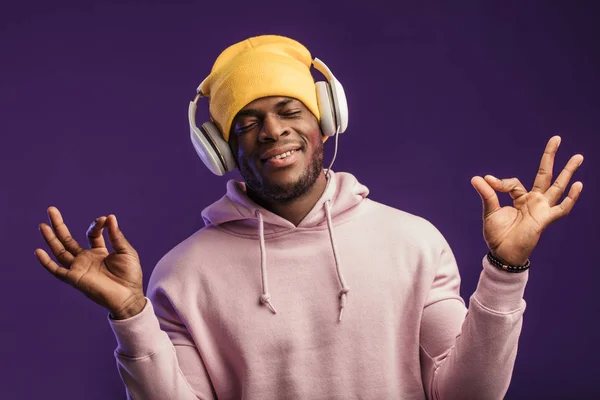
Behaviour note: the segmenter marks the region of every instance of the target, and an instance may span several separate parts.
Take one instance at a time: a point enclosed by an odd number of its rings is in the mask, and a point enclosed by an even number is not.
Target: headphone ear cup
[[[334,109],[330,92],[329,84],[323,81],[315,82],[318,106],[321,119],[320,124],[323,135],[328,136],[334,136],[336,132]]]
[[[348,109],[346,96],[342,84],[334,78],[330,81],[330,92],[332,100],[333,106],[332,108],[334,111],[337,123],[340,127],[340,134],[344,132],[347,128],[348,124]]]
[[[234,156],[228,143],[223,137],[223,135],[215,123],[211,121],[207,121],[203,126],[205,130],[209,135],[217,150],[222,159],[226,172],[233,171],[236,167],[236,162]]]
[[[235,169],[236,165],[231,149],[228,144],[224,139],[220,131],[214,122],[209,121],[202,124],[200,128],[192,126],[191,133],[191,137],[192,143],[198,155],[211,172],[220,176]]]

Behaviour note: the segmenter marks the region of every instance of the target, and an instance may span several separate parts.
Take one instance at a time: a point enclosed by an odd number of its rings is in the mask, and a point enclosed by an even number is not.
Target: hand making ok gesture
[[[79,290],[98,304],[109,310],[115,319],[124,319],[140,313],[146,303],[143,291],[142,271],[138,254],[119,229],[116,217],[112,214],[107,217],[99,217],[90,226],[87,232],[87,237],[90,249],[84,249],[74,240],[63,220],[60,211],[55,207],[48,207],[48,214],[52,227],[42,222],[39,226],[40,231],[55,257],[62,266],[58,265],[43,249],[36,249],[35,254],[42,265],[54,276]],[[103,228],[107,227],[110,243],[116,252],[108,253],[103,236]]]
[[[560,136],[554,136],[547,143],[532,190],[528,192],[517,178],[499,179],[487,174],[484,178],[476,176],[471,179],[471,183],[481,197],[483,206],[483,230],[484,238],[492,254],[509,265],[518,266],[524,265],[538,242],[541,234],[548,225],[569,213],[577,200],[584,185],[579,181],[572,184],[567,196],[562,202],[558,203],[569,183],[572,176],[583,161],[583,156],[579,154],[573,155],[552,185],[554,158],[561,141]],[[501,207],[495,191],[508,192],[513,200],[513,206]]]

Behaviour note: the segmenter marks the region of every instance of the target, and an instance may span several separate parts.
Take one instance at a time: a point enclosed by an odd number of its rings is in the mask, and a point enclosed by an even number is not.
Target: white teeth
[[[283,159],[295,152],[295,150],[292,150],[287,152],[271,157],[273,159]]]

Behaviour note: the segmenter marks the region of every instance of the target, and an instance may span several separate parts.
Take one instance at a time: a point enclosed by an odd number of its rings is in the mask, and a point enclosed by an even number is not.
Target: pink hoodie
[[[471,298],[468,312],[459,293],[460,277],[453,253],[441,233],[424,219],[368,199],[368,189],[347,173],[332,173],[328,186],[314,208],[298,226],[256,205],[246,196],[244,183],[228,181],[227,194],[202,212],[206,225],[174,248],[161,259],[151,275],[146,308],[139,314],[124,321],[109,320],[119,343],[114,355],[129,398],[140,399],[425,399],[501,399],[507,391],[515,359],[525,304],[523,294],[529,272],[509,273],[491,266],[485,257],[478,286]]]

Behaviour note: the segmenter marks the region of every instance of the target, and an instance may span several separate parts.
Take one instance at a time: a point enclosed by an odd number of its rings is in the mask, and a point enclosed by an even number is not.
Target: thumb
[[[136,255],[137,254],[135,250],[128,241],[120,230],[116,216],[114,214],[110,214],[107,218],[105,224],[108,229],[108,235],[112,246],[117,253],[124,254]]]
[[[471,180],[472,185],[478,193],[482,201],[483,213],[484,218],[488,215],[493,212],[500,207],[499,201],[495,191],[483,178],[479,176],[475,176]]]

